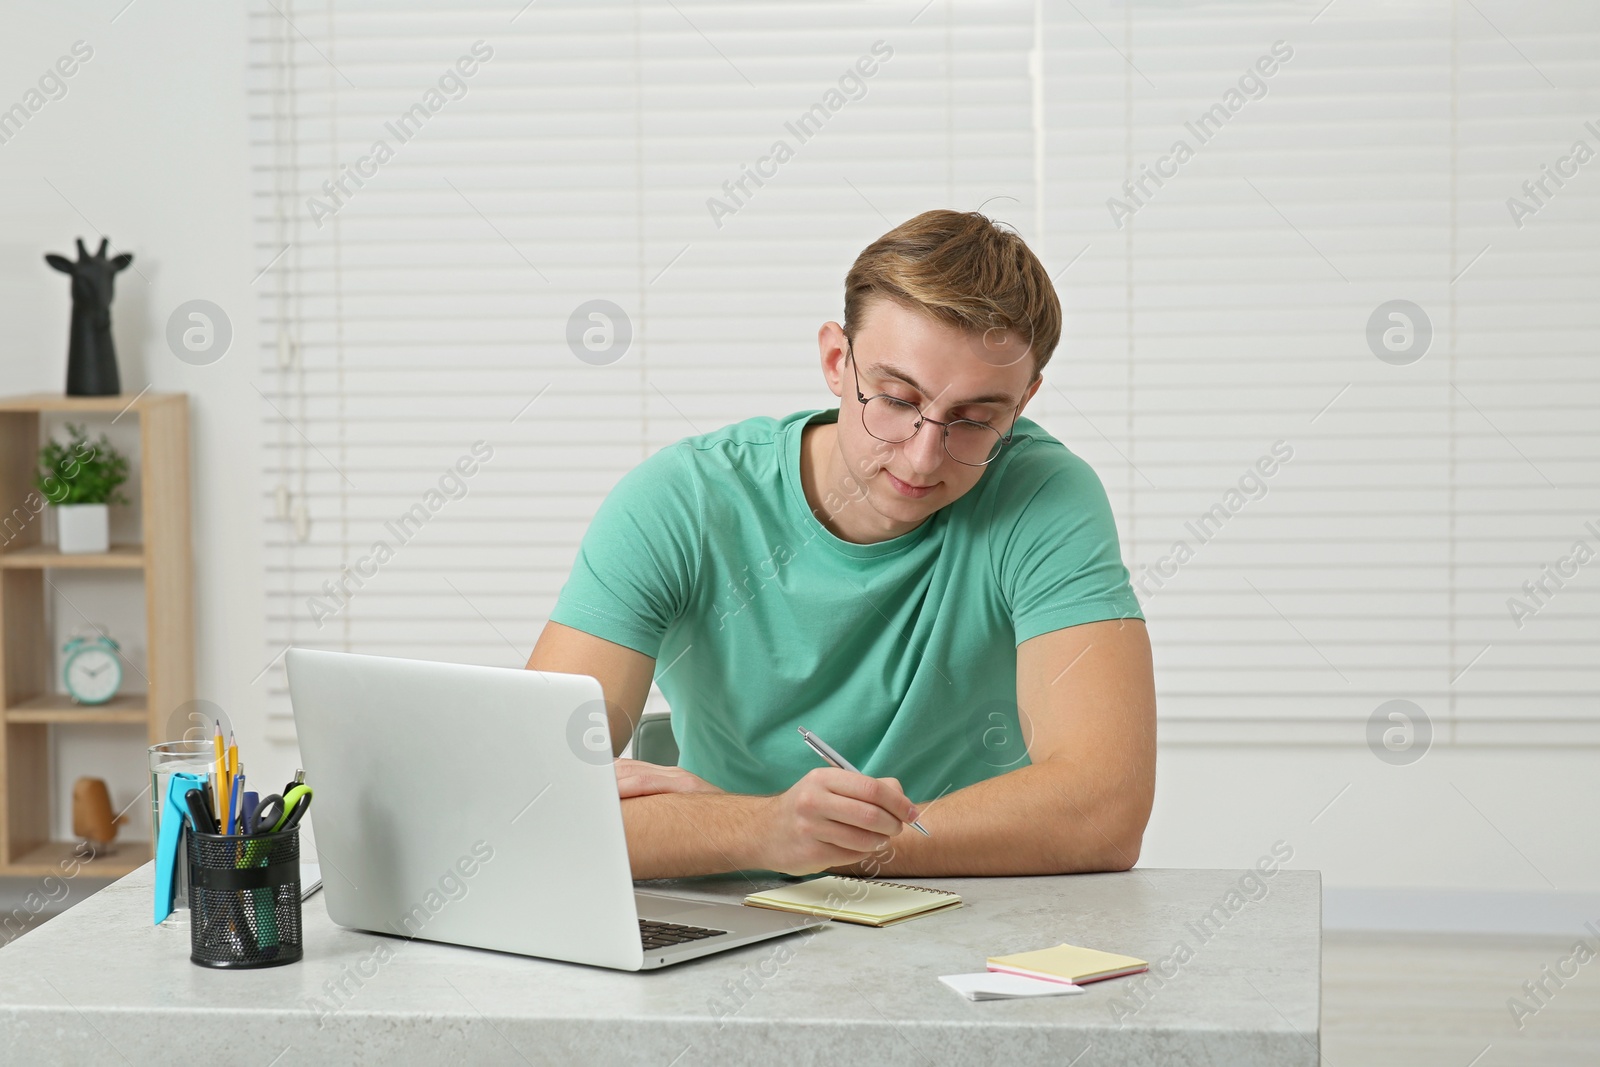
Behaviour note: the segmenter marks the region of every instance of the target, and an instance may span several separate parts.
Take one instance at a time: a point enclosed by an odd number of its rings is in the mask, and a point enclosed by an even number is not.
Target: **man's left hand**
[[[678,767],[658,765],[630,758],[617,758],[614,762],[620,798],[625,799],[632,797],[675,792],[693,792],[724,793],[721,789],[691,773]]]

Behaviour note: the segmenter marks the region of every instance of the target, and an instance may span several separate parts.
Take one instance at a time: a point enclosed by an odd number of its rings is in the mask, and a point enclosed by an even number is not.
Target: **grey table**
[[[881,930],[838,923],[655,972],[626,973],[350,931],[331,924],[320,892],[304,904],[306,957],[298,965],[223,974],[188,962],[188,928],[151,927],[151,869],[148,864],[0,951],[0,1063],[258,1064],[570,1064],[840,1064],[1202,1064],[1237,1067],[1318,1063],[1320,1007],[1320,875],[1286,870],[1258,883],[1241,871],[1161,870],[1065,877],[905,880],[953,888],[968,906]],[[1064,941],[1137,955],[1152,962],[1153,974],[1094,983],[1082,994],[1027,1001],[968,1002],[936,980],[942,974],[983,970],[986,955],[1042,948]],[[705,899],[733,899],[778,883],[732,875],[639,884]]]

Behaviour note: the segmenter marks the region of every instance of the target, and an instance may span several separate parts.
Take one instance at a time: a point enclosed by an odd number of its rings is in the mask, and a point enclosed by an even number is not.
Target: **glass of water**
[[[165,798],[170,775],[175,772],[185,772],[204,777],[215,769],[215,746],[211,739],[192,739],[163,742],[149,747],[149,765],[151,777],[151,856],[155,857]],[[163,925],[179,925],[188,923],[187,874],[186,849],[179,847],[174,878],[174,909]],[[181,817],[183,813],[181,809],[174,814]]]

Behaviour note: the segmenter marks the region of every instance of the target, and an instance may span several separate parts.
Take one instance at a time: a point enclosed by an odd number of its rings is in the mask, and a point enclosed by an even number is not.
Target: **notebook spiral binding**
[[[848,880],[861,881],[870,884],[875,884],[942,895],[958,895],[945,890],[924,886],[910,885],[877,879],[869,879],[852,876],[840,876]]]

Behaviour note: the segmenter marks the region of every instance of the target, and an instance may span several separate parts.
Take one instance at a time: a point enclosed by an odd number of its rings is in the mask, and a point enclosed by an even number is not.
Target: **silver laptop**
[[[293,649],[287,653],[288,680],[306,780],[313,787],[315,840],[329,916],[340,926],[631,971],[657,968],[820,925],[828,920],[727,903],[712,903],[634,890],[600,685],[586,676]]]

